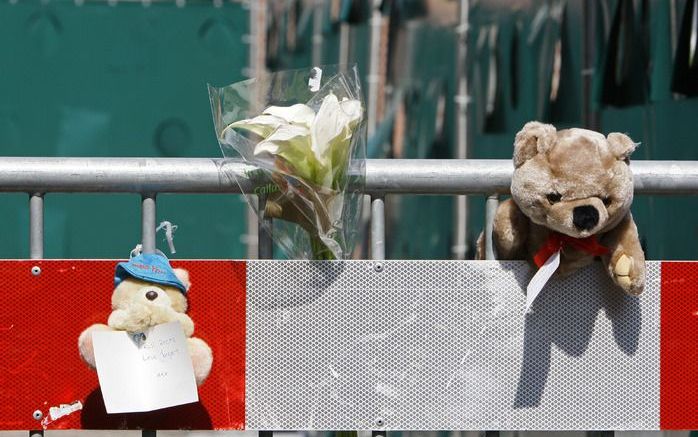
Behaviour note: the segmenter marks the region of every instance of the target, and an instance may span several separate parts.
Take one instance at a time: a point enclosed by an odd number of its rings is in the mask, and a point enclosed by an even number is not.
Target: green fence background
[[[0,2],[0,155],[11,156],[220,157],[210,112],[206,83],[222,85],[243,79],[249,56],[243,36],[249,32],[249,11],[238,4],[226,2],[215,8],[211,2],[190,1],[180,8],[173,2],[155,2],[145,8],[141,3],[85,2],[81,7],[70,1],[42,1]],[[140,239],[140,197],[133,195],[70,195],[46,195],[45,226],[45,256],[49,258],[124,258]],[[175,234],[176,255],[186,258],[243,258],[246,250],[240,238],[245,229],[245,207],[240,196],[159,195],[158,220],[168,220],[179,226]],[[0,258],[28,258],[28,198],[26,194],[0,195]],[[167,244],[159,237],[158,246],[167,253]]]
[[[584,126],[583,45],[583,1],[530,1],[528,7],[515,10],[501,2],[480,2],[472,12],[469,39],[472,55],[469,71],[473,102],[470,115],[474,158],[511,158],[513,136],[527,120],[536,119],[554,124],[559,128]],[[675,69],[675,50],[672,46],[672,32],[677,46],[682,42],[681,25],[688,1],[676,0],[674,12],[676,19],[672,27],[671,2],[664,0],[593,0],[588,2],[595,9],[594,56],[592,60],[590,106],[598,128],[602,133],[623,132],[641,144],[632,158],[660,160],[697,160],[698,152],[694,132],[698,114],[698,99],[672,91],[672,76]],[[664,197],[636,196],[632,209],[648,259],[698,259],[698,222],[696,213],[698,202],[696,197]],[[494,109],[488,114],[485,103],[490,56],[495,56],[499,74]],[[550,99],[550,78],[554,47],[558,40],[562,49],[559,90],[555,102]],[[485,203],[474,201],[471,218],[476,230],[482,225]],[[481,35],[494,27],[498,30],[495,44],[483,43]]]
[[[12,156],[220,156],[212,126],[205,83],[220,85],[240,80],[248,63],[249,11],[241,3],[189,1],[181,8],[175,2],[125,3],[50,1],[0,2],[0,154]],[[587,0],[594,12],[591,63],[585,71],[583,0],[532,0],[520,3],[485,0],[471,3],[468,50],[470,156],[474,158],[511,158],[513,136],[526,121],[535,119],[555,124],[559,128],[590,125],[605,133],[620,130],[642,144],[633,157],[641,159],[698,159],[694,128],[698,115],[698,100],[690,74],[674,81],[689,33],[683,30],[684,16],[696,0]],[[427,2],[405,0],[385,3],[382,13],[391,18],[388,85],[384,116],[369,144],[369,157],[397,157],[390,145],[400,107],[405,115],[403,158],[446,158],[455,157],[456,25],[434,23]],[[46,257],[124,257],[140,238],[139,198],[131,195],[49,195],[46,199]],[[192,258],[244,257],[245,205],[239,196],[160,195],[158,218],[180,225],[176,234],[177,256]],[[433,196],[393,196],[388,198],[388,256],[392,258],[450,258],[453,241],[453,199]],[[649,259],[697,259],[697,198],[637,196],[633,209]],[[267,67],[272,70],[310,66],[312,61],[314,17],[298,2],[283,2],[294,6],[270,11],[267,26]],[[340,22],[350,24],[349,59],[367,77],[370,49],[370,1],[342,1],[338,16],[328,0],[323,11],[321,63],[338,62]],[[0,195],[0,258],[28,257],[28,200],[25,194]],[[470,203],[470,242],[476,239],[483,222],[484,198],[472,197]],[[556,46],[560,54],[560,79],[556,99],[549,98]],[[290,26],[296,29],[293,42],[288,39]]]

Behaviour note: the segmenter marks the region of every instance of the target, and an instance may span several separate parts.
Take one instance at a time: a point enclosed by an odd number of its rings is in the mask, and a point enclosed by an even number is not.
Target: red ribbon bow
[[[599,256],[608,253],[609,249],[599,243],[595,235],[585,238],[576,238],[552,231],[543,245],[536,253],[533,258],[534,262],[539,268],[556,252],[560,250],[565,246],[570,246],[574,248],[588,253],[594,256]]]

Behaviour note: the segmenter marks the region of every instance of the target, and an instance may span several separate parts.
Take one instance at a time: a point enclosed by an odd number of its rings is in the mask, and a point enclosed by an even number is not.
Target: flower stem
[[[310,234],[310,242],[312,254],[314,260],[332,260],[336,259],[333,253],[326,245],[318,235]]]

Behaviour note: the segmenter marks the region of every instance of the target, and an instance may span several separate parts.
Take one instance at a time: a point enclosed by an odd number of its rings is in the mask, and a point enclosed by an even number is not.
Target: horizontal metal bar
[[[513,165],[510,160],[478,160],[474,159],[460,160],[366,160],[366,191],[378,193],[411,194],[509,194]],[[632,161],[631,166],[633,173],[636,194],[698,194],[698,161]]]
[[[233,175],[241,176],[240,180],[246,183],[244,175],[256,168],[242,162],[233,160],[196,158],[27,158],[5,157],[0,159],[0,192],[90,192],[161,193],[241,193]],[[366,160],[365,192],[373,194],[508,194],[513,170],[511,160],[402,160]],[[698,161],[633,161],[631,165],[634,174],[636,194],[698,194]],[[253,186],[242,186],[247,191]]]
[[[0,191],[31,192],[37,191],[48,192],[110,192],[153,193],[220,193],[241,192],[235,180],[227,175],[240,174],[255,170],[255,167],[239,162],[216,159],[194,158],[10,158],[0,158]],[[46,190],[37,190],[32,187],[46,187]]]
[[[368,160],[366,164],[366,190],[371,193],[433,194],[475,194],[508,193],[511,182],[512,164],[511,160],[488,160],[450,159],[428,160],[424,159],[404,160],[382,159],[378,160]]]

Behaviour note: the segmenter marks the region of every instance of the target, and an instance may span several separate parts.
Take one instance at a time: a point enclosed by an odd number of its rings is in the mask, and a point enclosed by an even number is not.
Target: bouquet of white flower
[[[216,130],[221,148],[225,157],[239,156],[258,169],[247,174],[243,182],[240,175],[230,172],[245,193],[261,219],[268,217],[279,219],[269,231],[276,242],[293,258],[338,259],[350,257],[361,206],[359,189],[363,178],[363,159],[365,155],[365,113],[355,68],[342,72],[339,67],[324,67],[307,70],[284,71],[221,88],[209,87]],[[251,194],[263,198],[263,208],[257,208],[258,202],[252,201]]]

